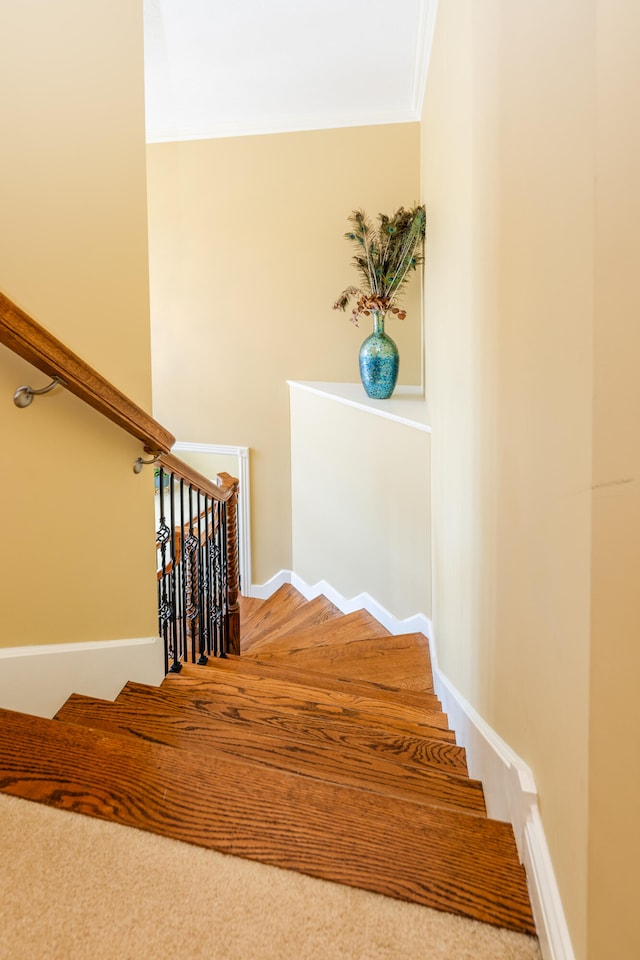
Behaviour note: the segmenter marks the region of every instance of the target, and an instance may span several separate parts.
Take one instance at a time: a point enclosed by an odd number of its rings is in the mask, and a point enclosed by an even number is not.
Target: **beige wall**
[[[293,387],[291,399],[293,568],[310,586],[324,579],[349,601],[364,591],[400,620],[419,613],[431,616],[430,545],[430,509],[428,491],[430,468],[430,433],[343,404]]]
[[[0,67],[2,150],[0,156],[0,289],[142,406],[150,405],[150,367],[141,6],[121,0],[106,5],[95,0],[63,0],[56,4],[15,0],[0,7],[0,34],[4,39]],[[0,429],[3,439],[3,548],[0,561],[3,602],[2,646],[147,636],[157,633],[154,596],[153,503],[151,474],[135,477],[131,468],[142,447],[62,389],[37,400],[27,410],[17,410],[11,399],[18,384],[44,385],[47,378],[0,346]]]
[[[427,392],[433,409],[433,541],[434,623],[440,666],[487,721],[533,767],[544,825],[577,957],[586,957],[590,601],[593,293],[594,285],[594,4],[576,0],[514,3],[457,1],[440,3],[422,127],[423,194],[428,215],[426,288]]]
[[[253,582],[262,584],[291,562],[289,403],[286,379],[356,381],[358,347],[369,331],[352,327],[345,315],[330,308],[341,290],[355,279],[345,234],[348,214],[358,205],[373,215],[415,202],[419,193],[418,123],[157,145],[148,148],[151,288],[153,344],[154,412],[181,440],[247,446],[251,448]],[[419,284],[415,283],[407,301],[409,316],[388,326],[401,351],[401,382],[420,383],[421,371]]]
[[[640,189],[637,178],[640,165],[640,7],[635,0],[601,0],[597,6],[597,94],[596,291],[594,393],[591,697],[589,799],[590,815],[588,928],[590,959],[640,957],[640,926],[637,915],[638,865],[640,854],[640,704],[636,685],[640,671],[640,378],[637,367],[640,356]]]

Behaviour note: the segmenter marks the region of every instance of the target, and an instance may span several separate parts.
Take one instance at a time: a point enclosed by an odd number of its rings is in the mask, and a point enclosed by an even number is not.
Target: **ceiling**
[[[371,124],[413,121],[419,119],[438,0],[182,0],[144,0],[147,137],[149,142],[196,139]]]

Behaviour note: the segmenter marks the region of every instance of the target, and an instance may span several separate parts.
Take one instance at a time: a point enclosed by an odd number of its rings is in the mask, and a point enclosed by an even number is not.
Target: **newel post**
[[[240,655],[240,618],[239,595],[239,557],[237,515],[238,489],[239,481],[226,473],[219,473],[217,477],[218,486],[232,489],[232,496],[226,501],[227,509],[227,621],[228,653]]]

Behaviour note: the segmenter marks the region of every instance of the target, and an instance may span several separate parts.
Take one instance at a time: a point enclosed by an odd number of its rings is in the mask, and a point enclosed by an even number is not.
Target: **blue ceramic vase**
[[[384,313],[377,311],[372,311],[374,326],[373,332],[362,344],[359,355],[360,376],[367,396],[376,399],[386,399],[391,397],[397,383],[399,367],[399,352],[395,343],[384,331]]]

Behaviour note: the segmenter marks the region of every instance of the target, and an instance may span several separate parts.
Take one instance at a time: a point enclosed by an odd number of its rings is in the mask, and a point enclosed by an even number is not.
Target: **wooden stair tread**
[[[289,584],[285,584],[273,595],[252,612],[243,625],[242,636],[246,648],[250,648],[253,644],[285,631],[308,629],[329,619],[341,616],[340,611],[328,600],[321,595],[312,601],[306,601],[302,594]]]
[[[257,653],[261,661],[284,664],[299,665],[302,669],[317,670],[325,674],[390,685],[402,689],[433,693],[431,663],[427,638],[419,632],[381,638],[367,638],[348,640],[342,644],[323,647],[317,649],[295,647],[285,652],[276,649],[274,645]]]
[[[316,628],[324,623],[333,621],[342,617],[341,611],[324,597],[320,596],[311,601],[305,602],[296,607],[295,611],[289,611],[285,618],[281,616],[272,618],[265,616],[264,608],[253,616],[243,637],[246,650],[251,650],[259,646],[263,646],[275,638],[279,638],[290,632],[297,632]]]
[[[307,673],[272,663],[263,663],[237,657],[230,657],[225,659],[213,658],[205,665],[184,664],[179,674],[169,678],[167,682],[182,681],[187,677],[204,682],[226,680],[250,688],[254,687],[265,688],[275,697],[283,693],[306,698],[314,702],[356,707],[360,710],[378,710],[380,717],[402,718],[420,723],[435,714],[443,717],[441,703],[434,695],[422,694],[418,702],[404,700],[393,692],[382,691],[372,685],[357,681],[345,683],[330,677],[324,680],[322,674]],[[447,725],[444,719],[442,725]]]
[[[259,605],[249,604],[249,614],[242,625],[243,636],[247,637],[264,621],[269,623],[286,621],[287,617],[304,605],[306,601],[302,594],[290,584],[284,584],[268,599],[260,601]]]
[[[293,630],[287,629],[285,634],[270,638],[269,643],[255,641],[244,644],[244,635],[241,640],[242,653],[262,654],[257,652],[267,648],[274,653],[287,652],[291,649],[317,648],[342,644],[347,641],[379,637],[392,636],[368,611],[361,609],[303,630]]]
[[[407,735],[385,729],[381,722],[368,727],[362,722],[352,723],[348,717],[338,716],[327,717],[310,714],[282,713],[270,706],[260,707],[215,699],[203,699],[199,697],[194,700],[200,710],[205,711],[208,718],[219,722],[245,725],[271,736],[324,745],[329,744],[335,749],[374,755],[400,762],[421,771],[427,768],[464,776],[468,775],[465,750],[450,739]],[[133,701],[144,710],[148,701],[156,698],[160,689],[165,703],[172,698],[181,709],[186,699],[178,693],[174,695],[174,688],[157,688],[135,683],[127,683],[115,701]]]
[[[134,738],[0,710],[0,789],[5,793],[128,825],[236,855],[371,890],[531,934],[535,932],[523,869],[519,863],[511,826],[502,823],[323,782],[245,762],[214,757],[203,765],[201,756]]]
[[[157,691],[155,697],[147,697],[144,702],[123,699],[113,702],[73,695],[56,715],[56,719],[138,736],[179,749],[210,755],[241,758],[300,775],[383,793],[390,796],[462,811],[472,815],[487,815],[480,781],[402,763],[373,752],[335,750],[335,744],[280,736],[275,733],[266,734],[255,725],[214,719],[195,702],[177,705],[162,696],[162,691]]]
[[[340,716],[353,724],[362,723],[369,727],[379,726],[389,731],[453,741],[456,737],[449,729],[446,715],[439,711],[424,712],[420,718],[402,716],[405,711],[415,711],[414,707],[401,707],[394,709],[392,704],[362,701],[361,707],[357,698],[331,691],[325,691],[267,677],[240,677],[237,681],[228,673],[209,671],[205,680],[185,668],[180,674],[171,674],[163,681],[162,689],[185,699],[196,697],[200,700],[213,700],[231,705],[263,707],[285,713],[296,714],[325,720]]]
[[[354,680],[350,678],[325,674],[321,669],[313,670],[307,668],[304,664],[293,661],[282,661],[277,659],[263,660],[256,657],[238,656],[230,654],[225,658],[210,658],[204,669],[231,669],[256,675],[276,671],[281,678],[318,687],[320,689],[348,692],[357,696],[366,696],[385,701],[433,709],[441,709],[441,703],[434,694],[397,688],[385,684]]]

